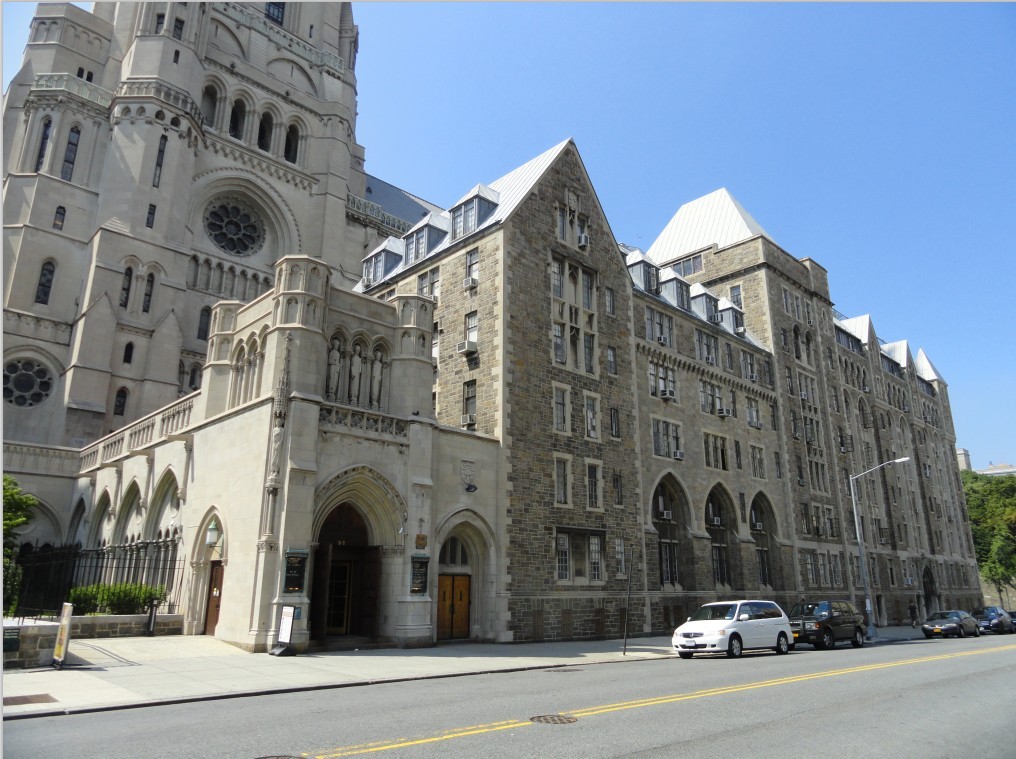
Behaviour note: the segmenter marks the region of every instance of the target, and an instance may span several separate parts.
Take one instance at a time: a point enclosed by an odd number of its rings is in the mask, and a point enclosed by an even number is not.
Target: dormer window
[[[368,286],[383,279],[384,272],[383,259],[383,254],[377,254],[367,259],[364,263],[363,276],[364,284]]]
[[[453,223],[454,237],[459,238],[476,230],[477,226],[479,198],[472,198],[463,204],[457,207],[453,212]]]
[[[415,232],[411,233],[405,238],[406,254],[406,263],[410,264],[425,257],[429,251],[427,241],[427,228],[425,227]]]

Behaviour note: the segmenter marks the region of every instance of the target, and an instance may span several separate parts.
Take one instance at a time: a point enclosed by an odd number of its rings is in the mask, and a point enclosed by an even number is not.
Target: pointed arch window
[[[285,141],[284,154],[285,160],[291,163],[296,163],[300,136],[299,131],[296,125],[290,125],[287,130]]]
[[[230,115],[229,130],[230,136],[238,139],[242,139],[246,118],[246,106],[242,100],[236,99],[233,104]]]
[[[147,278],[142,308],[143,313],[148,313],[150,310],[155,281],[155,277],[154,273],[150,273]]]
[[[65,207],[61,206],[58,206],[54,214],[53,229],[62,230],[64,225],[66,213]]]
[[[42,168],[52,129],[52,121],[47,118],[43,125],[36,165],[35,172],[39,172]]]
[[[41,304],[48,304],[55,272],[55,264],[49,261],[43,263],[40,272],[35,299],[35,302]]]
[[[270,151],[271,143],[272,132],[274,124],[271,113],[265,112],[262,116],[260,120],[258,132],[257,143],[258,148],[265,151]]]
[[[126,365],[131,365],[133,358],[134,347],[133,342],[129,342],[124,346],[123,358],[122,362]]]
[[[202,340],[208,340],[210,321],[211,311],[210,307],[205,306],[200,312],[197,339]]]
[[[162,169],[164,161],[168,139],[166,135],[162,135],[160,139],[153,179],[153,187],[157,188],[160,186]]]
[[[133,270],[131,267],[127,267],[124,273],[119,304],[121,308],[127,308],[129,301],[131,288],[133,277]]]
[[[117,392],[115,399],[114,410],[113,412],[114,416],[125,416],[127,402],[128,396],[128,392],[126,388],[120,388]]]
[[[218,96],[214,86],[208,85],[203,90],[201,102],[201,109],[204,120],[205,126],[213,126],[214,124]]]
[[[76,126],[71,128],[68,138],[61,174],[61,178],[66,181],[71,181],[73,174],[74,166],[76,159],[76,155],[80,139],[80,128]]]

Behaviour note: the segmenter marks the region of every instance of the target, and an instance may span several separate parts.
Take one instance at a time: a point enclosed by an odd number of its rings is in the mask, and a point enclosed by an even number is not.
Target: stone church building
[[[352,639],[415,647],[450,638],[527,641],[666,631],[704,600],[757,595],[790,604],[802,595],[848,597],[863,605],[850,477],[859,473],[857,508],[879,624],[901,619],[911,599],[926,609],[975,606],[980,597],[946,384],[923,350],[879,339],[871,318],[836,313],[824,267],[784,251],[725,189],[684,204],[645,252],[615,240],[575,143],[567,139],[498,179],[485,178],[445,209],[365,173],[365,151],[356,141],[358,31],[348,3],[97,3],[91,13],[69,4],[41,4],[32,23],[24,62],[4,98],[4,468],[43,504],[22,539],[34,547],[77,543],[87,552],[128,563],[132,578],[166,585],[187,634],[211,634],[253,651],[275,645],[282,607],[294,607],[293,642],[298,648]]]

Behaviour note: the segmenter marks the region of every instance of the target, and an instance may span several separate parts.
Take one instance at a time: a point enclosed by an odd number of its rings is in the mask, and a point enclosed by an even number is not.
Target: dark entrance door
[[[347,560],[332,560],[331,565],[328,586],[328,601],[326,631],[328,635],[346,635],[349,631],[349,616],[352,567],[352,562]]]
[[[437,639],[456,639],[469,637],[470,590],[470,575],[439,575],[438,591],[437,630]]]
[[[206,611],[204,634],[209,635],[214,635],[219,617],[224,573],[222,561],[211,561],[209,587]]]
[[[314,561],[313,584],[311,591],[310,625],[312,637],[319,641],[331,636],[353,635],[375,638],[378,633],[378,617],[381,575],[381,546],[367,546],[367,528],[358,511],[347,503],[335,508],[322,525]]]

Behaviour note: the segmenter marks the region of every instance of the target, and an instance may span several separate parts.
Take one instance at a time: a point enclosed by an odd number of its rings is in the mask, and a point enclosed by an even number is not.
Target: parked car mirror
[[[750,615],[746,613],[743,613],[738,617],[739,621],[747,621],[750,619]]]

